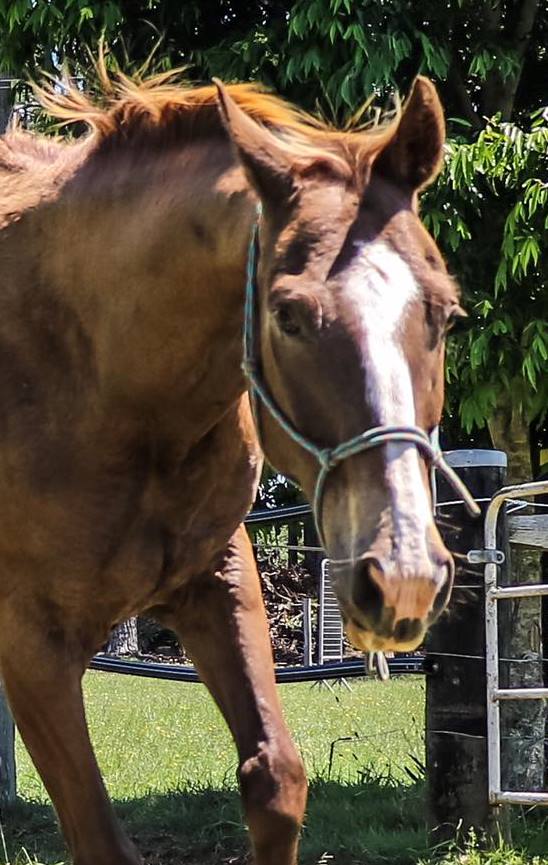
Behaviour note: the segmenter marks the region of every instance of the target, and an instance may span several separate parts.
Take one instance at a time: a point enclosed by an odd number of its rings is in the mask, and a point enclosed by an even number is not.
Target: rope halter
[[[438,469],[453,488],[472,516],[479,516],[480,510],[469,490],[451,467],[445,461],[441,450],[432,443],[426,432],[417,426],[404,426],[384,425],[368,429],[354,437],[332,448],[322,448],[298,431],[275,402],[265,383],[254,352],[258,294],[257,283],[258,241],[258,219],[254,225],[248,251],[243,344],[243,359],[242,368],[248,383],[251,404],[259,438],[260,430],[258,411],[258,400],[262,403],[286,434],[302,448],[311,454],[319,464],[312,507],[318,535],[325,549],[325,545],[321,523],[321,514],[326,482],[331,471],[345,460],[360,453],[377,448],[387,443],[401,442],[413,444],[429,462],[432,469]]]

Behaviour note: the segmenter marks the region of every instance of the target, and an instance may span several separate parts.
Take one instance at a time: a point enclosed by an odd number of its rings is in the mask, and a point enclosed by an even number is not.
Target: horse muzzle
[[[445,550],[439,552],[434,560],[429,559],[422,568],[398,568],[393,561],[371,554],[366,554],[353,567],[349,577],[349,591],[345,599],[340,599],[347,636],[351,643],[361,651],[413,651],[423,641],[427,628],[436,620],[447,605],[453,581],[454,567],[450,555]]]

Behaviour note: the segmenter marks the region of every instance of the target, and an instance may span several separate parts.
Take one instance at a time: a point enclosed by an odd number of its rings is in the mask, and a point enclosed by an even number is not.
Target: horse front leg
[[[176,630],[195,664],[201,678],[214,697],[230,727],[239,754],[239,779],[256,865],[294,865],[297,860],[298,839],[305,809],[307,788],[304,769],[283,719],[275,682],[271,647],[259,580],[250,543],[242,525],[232,539],[221,569],[213,575],[195,580],[164,620]]]
[[[81,685],[81,680],[87,661],[80,648],[59,631],[51,632],[47,612],[3,610],[0,616],[0,668],[11,709],[24,742],[54,803],[62,829],[75,865],[139,865],[142,860],[117,823],[94,756],[86,724]]]

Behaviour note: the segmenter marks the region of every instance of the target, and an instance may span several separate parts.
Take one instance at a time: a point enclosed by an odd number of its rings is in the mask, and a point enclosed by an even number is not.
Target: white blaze
[[[345,295],[352,303],[361,332],[362,356],[366,380],[367,400],[374,413],[375,423],[390,425],[416,425],[415,405],[410,370],[400,345],[400,335],[409,305],[420,297],[420,290],[407,263],[384,241],[356,244],[356,254],[344,287]],[[389,443],[382,447],[386,457],[385,473],[392,510],[394,536],[400,567],[404,575],[429,561],[426,546],[426,530],[432,519],[431,509],[421,473],[417,448],[411,444]]]

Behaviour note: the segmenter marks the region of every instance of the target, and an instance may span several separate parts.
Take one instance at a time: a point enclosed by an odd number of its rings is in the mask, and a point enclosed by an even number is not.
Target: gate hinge
[[[500,550],[484,549],[470,550],[467,555],[467,561],[472,564],[491,564],[502,565],[505,561],[505,556],[504,552]]]

